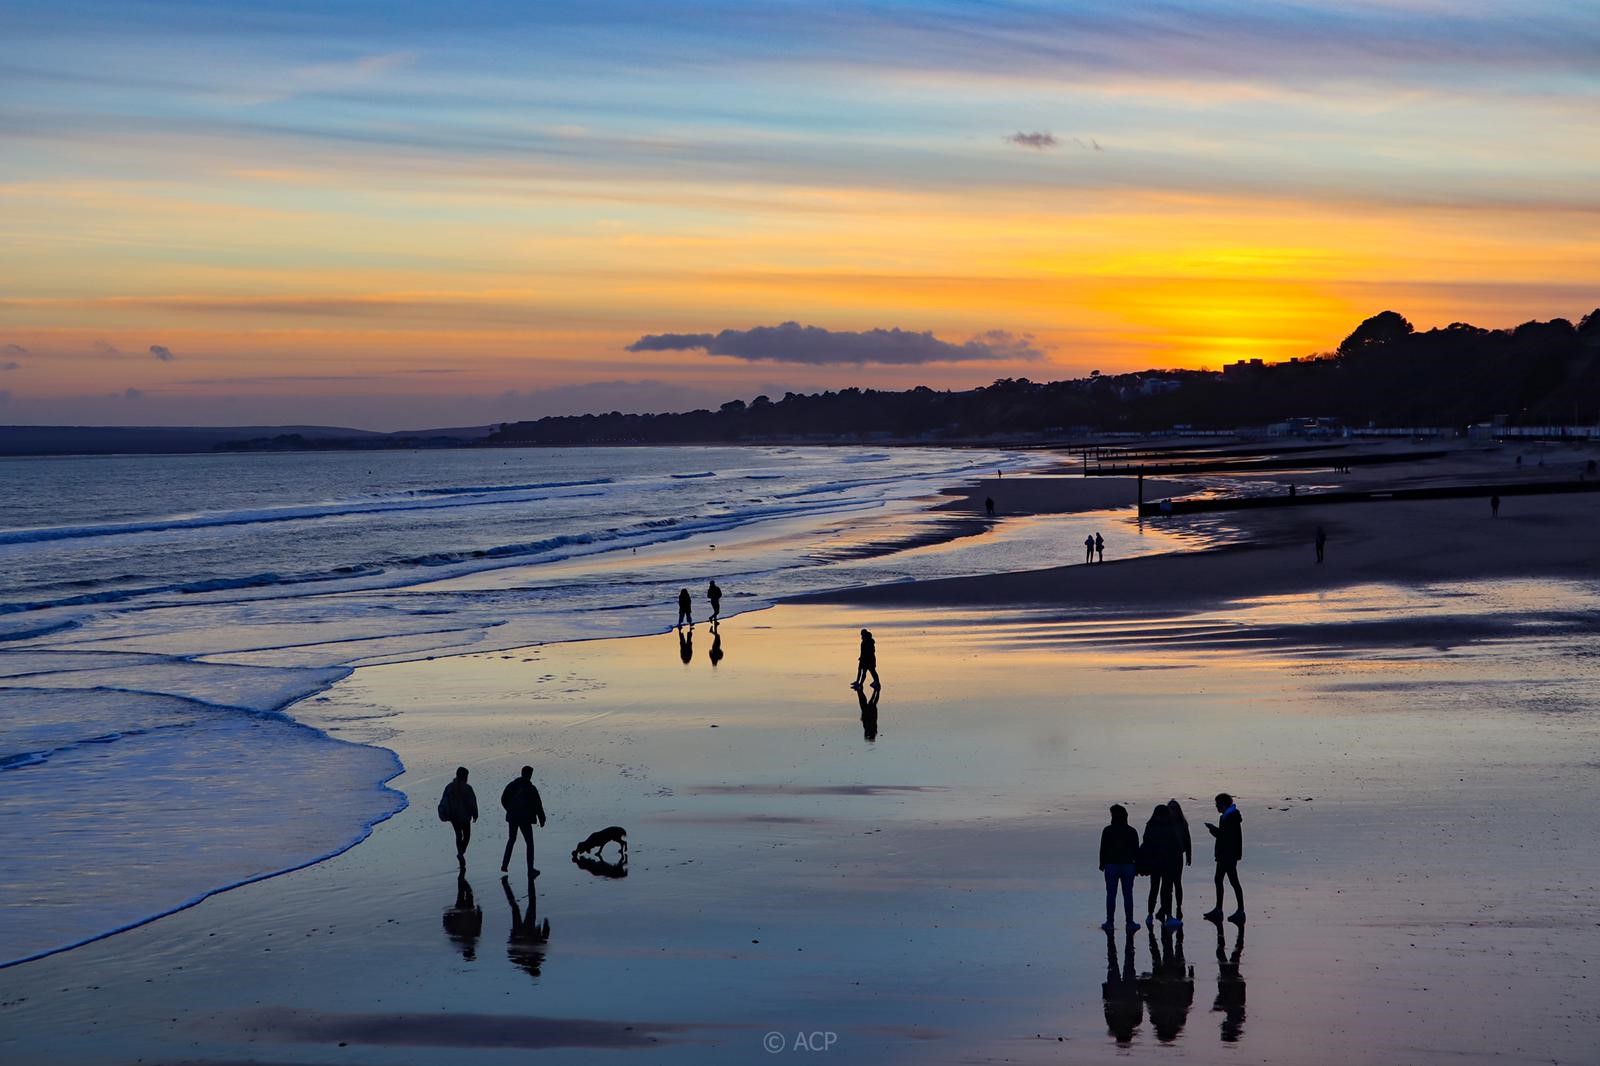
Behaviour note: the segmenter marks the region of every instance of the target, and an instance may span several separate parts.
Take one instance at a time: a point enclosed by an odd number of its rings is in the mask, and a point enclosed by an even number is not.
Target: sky
[[[1025,3],[1008,0],[412,2],[6,0],[0,29],[0,424],[323,424],[385,429],[461,426],[592,410],[675,410],[824,387],[965,388],[1016,375],[1044,380],[1155,367],[1203,367],[1328,351],[1364,317],[1392,307],[1423,328],[1462,321],[1499,328],[1533,318],[1578,317],[1600,305],[1600,6],[1588,2],[1412,0]]]

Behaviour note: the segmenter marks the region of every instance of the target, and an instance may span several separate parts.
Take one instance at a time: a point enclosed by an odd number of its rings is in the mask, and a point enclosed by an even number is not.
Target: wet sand
[[[674,633],[364,668],[297,713],[346,737],[392,747],[408,768],[394,783],[413,803],[351,852],[314,867],[219,895],[190,910],[75,951],[0,972],[0,1058],[7,1062],[426,1063],[583,1062],[764,1062],[804,1053],[842,1062],[1082,1062],[1177,1055],[1198,1062],[1587,1062],[1600,1024],[1590,972],[1600,947],[1592,887],[1600,871],[1593,633],[1600,601],[1592,586],[1520,580],[1409,592],[1378,584],[1260,599],[1205,613],[1006,611],[788,605],[727,620],[713,668],[708,627],[697,626],[687,665]],[[1133,984],[1123,982],[1129,939],[1099,932],[1104,897],[1094,855],[1107,803],[1126,803],[1138,824],[1170,795],[1184,803],[1198,839],[1182,940],[1133,936]],[[1206,796],[1229,788],[1244,812],[1248,928],[1217,930],[1197,917],[1211,902]],[[533,895],[519,856],[502,887],[497,791],[528,760],[549,808]],[[458,761],[469,766],[483,809],[463,889],[433,802]],[[627,826],[632,847],[627,877],[593,876],[567,859],[578,839],[610,823]],[[874,740],[849,680],[859,625],[875,629],[883,677]],[[1429,635],[1404,637],[1405,622],[1422,618]]]

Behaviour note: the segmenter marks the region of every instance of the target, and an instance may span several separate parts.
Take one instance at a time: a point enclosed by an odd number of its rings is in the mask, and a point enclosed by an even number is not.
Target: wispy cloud
[[[13,343],[9,343],[4,346],[4,351],[16,354],[26,355],[30,354],[28,349],[20,345]]]
[[[777,325],[712,333],[646,335],[626,347],[633,352],[703,350],[709,354],[754,361],[768,361],[817,365],[832,364],[911,364],[1038,359],[1043,355],[1030,334],[1015,334],[1000,330],[988,331],[959,344],[938,339],[931,331],[915,332],[897,328],[860,331],[835,331],[790,321]]]
[[[121,392],[121,397],[126,400],[133,401],[137,401],[143,399],[146,395],[144,391],[134,387],[128,387]]]
[[[14,371],[20,369],[21,365],[20,363],[13,361],[0,363],[0,371]]]
[[[96,354],[110,356],[117,356],[121,355],[120,350],[108,342],[102,339],[96,339],[91,343],[91,348]]]
[[[164,362],[170,362],[175,359],[175,355],[170,348],[162,345],[153,344],[149,346],[149,352],[157,359]]]

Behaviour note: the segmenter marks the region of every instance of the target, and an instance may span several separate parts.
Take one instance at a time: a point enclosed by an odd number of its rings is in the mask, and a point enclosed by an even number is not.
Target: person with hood
[[[438,812],[441,819],[450,823],[454,832],[457,857],[459,866],[465,867],[464,854],[470,842],[471,834],[471,824],[479,818],[479,811],[474,791],[468,783],[469,771],[464,767],[458,767],[453,780],[446,785],[438,805]]]
[[[881,688],[881,683],[877,672],[875,640],[869,630],[863,628],[860,632],[860,645],[858,661],[858,672],[855,680],[850,687],[857,690],[861,689],[869,672],[872,679],[872,686],[875,690]]]
[[[1192,838],[1186,818],[1178,801],[1174,798],[1169,800],[1167,804],[1171,819],[1176,829],[1179,845],[1179,861],[1174,862],[1170,867],[1171,885],[1175,910],[1172,918],[1167,923],[1181,928],[1183,913],[1183,887],[1182,882],[1183,868],[1192,864]]]
[[[1104,874],[1106,889],[1106,920],[1101,928],[1109,933],[1113,932],[1118,888],[1120,884],[1128,933],[1140,929],[1133,913],[1133,886],[1140,846],[1138,833],[1128,822],[1128,812],[1121,804],[1114,804],[1109,809],[1112,823],[1103,828],[1099,854],[1099,868]]]
[[[501,803],[506,812],[508,835],[501,868],[502,873],[507,872],[518,834],[526,841],[527,862],[530,878],[540,874],[534,866],[535,851],[532,830],[534,822],[542,829],[546,823],[546,816],[538,790],[532,782],[532,766],[523,766],[519,777],[511,781],[502,792]]]
[[[1242,857],[1242,816],[1230,795],[1220,792],[1215,798],[1215,806],[1221,816],[1217,825],[1206,823],[1206,827],[1215,839],[1214,853],[1216,862],[1215,882],[1217,903],[1215,908],[1203,916],[1208,920],[1220,922],[1223,915],[1224,877],[1231,881],[1238,909],[1227,920],[1241,924],[1245,922],[1245,913],[1241,886],[1236,866]]]
[[[1139,852],[1138,872],[1150,875],[1151,881],[1147,902],[1146,926],[1152,929],[1158,917],[1164,924],[1171,915],[1172,882],[1174,873],[1181,862],[1181,840],[1168,807],[1164,804],[1156,806],[1146,826]],[[1160,901],[1160,913],[1156,911],[1158,896]]]

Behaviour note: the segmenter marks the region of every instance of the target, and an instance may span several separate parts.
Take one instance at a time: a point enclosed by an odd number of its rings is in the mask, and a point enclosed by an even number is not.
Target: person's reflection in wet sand
[[[1176,1039],[1184,1027],[1193,1000],[1194,988],[1192,973],[1185,962],[1182,929],[1163,928],[1158,945],[1155,929],[1151,928],[1148,933],[1151,958],[1151,973],[1140,981],[1140,991],[1148,1005],[1150,1021],[1160,1042],[1169,1043]]]
[[[712,644],[709,653],[709,659],[712,667],[716,668],[724,656],[720,627],[717,623],[713,622],[711,631],[713,636]]]
[[[550,936],[550,925],[547,918],[540,924],[537,915],[536,891],[530,878],[528,908],[526,919],[512,889],[509,876],[502,876],[501,884],[510,907],[512,923],[507,946],[508,961],[535,978],[539,978],[545,954],[544,946]]]
[[[1102,986],[1105,1019],[1109,1032],[1119,1046],[1128,1046],[1143,1020],[1143,1001],[1140,996],[1135,964],[1135,942],[1133,933],[1127,934],[1125,957],[1120,970],[1116,953],[1115,933],[1107,930],[1107,977]]]
[[[679,648],[679,652],[682,663],[689,664],[693,656],[693,630],[691,626],[687,629],[681,628],[677,630]]]
[[[1221,1040],[1231,1044],[1240,1040],[1245,1019],[1246,983],[1240,970],[1244,933],[1244,925],[1238,925],[1231,957],[1227,954],[1223,928],[1218,924],[1216,955],[1218,966],[1218,981],[1216,998],[1212,1009],[1225,1014],[1221,1024]]]
[[[463,874],[458,874],[455,902],[442,914],[442,922],[445,933],[461,952],[465,960],[472,962],[475,958],[477,940],[482,933],[483,915],[481,907],[476,904],[472,888]]]
[[[865,689],[857,688],[857,693],[864,736],[867,741],[875,741],[878,734],[878,707],[881,690],[874,688],[869,696]]]

